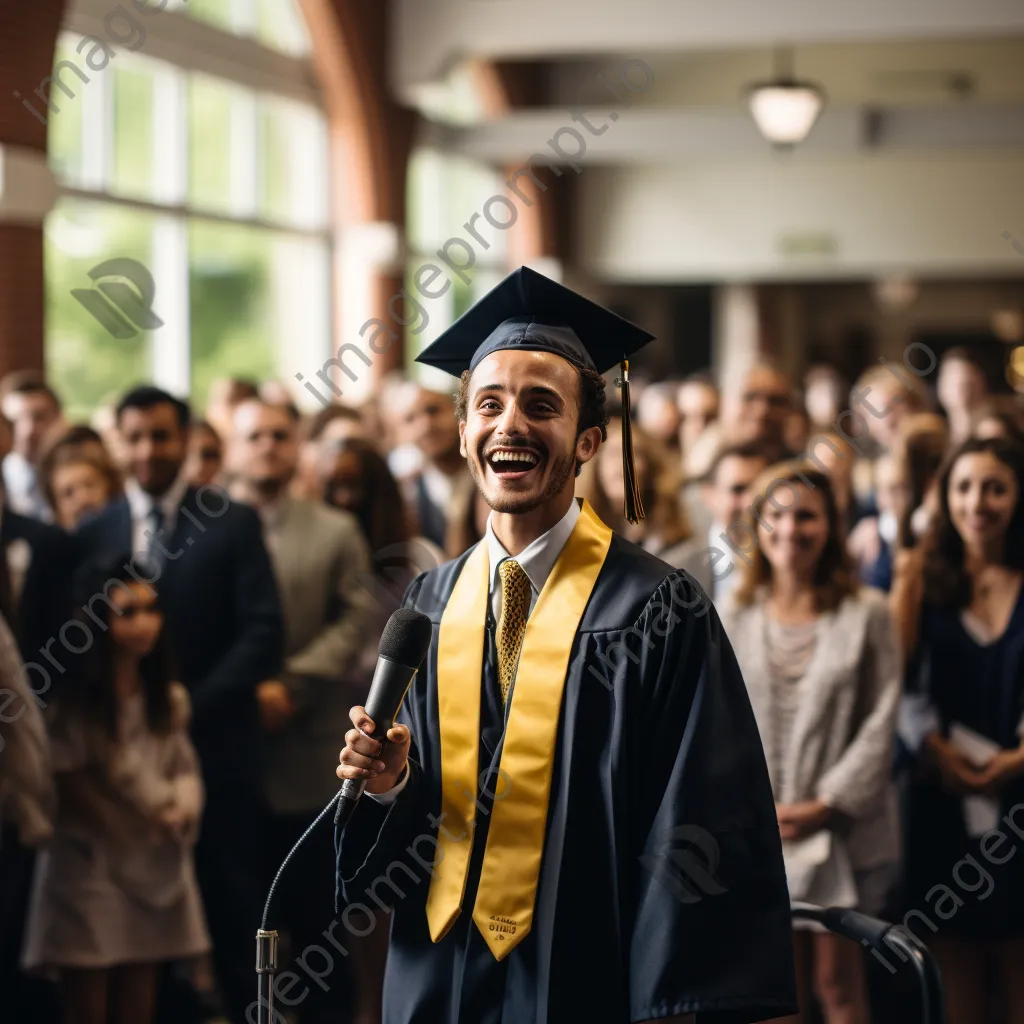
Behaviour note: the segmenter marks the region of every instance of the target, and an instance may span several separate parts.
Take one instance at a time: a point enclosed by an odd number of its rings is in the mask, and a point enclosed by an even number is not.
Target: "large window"
[[[89,271],[115,253],[121,258],[137,260],[148,268],[153,265],[156,218],[152,215],[107,204],[66,198],[50,216],[46,228],[47,341],[46,352],[48,377],[68,404],[70,417],[87,420],[95,409],[132,384],[152,376],[149,339],[144,332],[136,332],[133,337],[115,336],[112,330],[124,336],[128,331],[118,314],[104,315],[104,305],[95,307],[102,320],[91,314],[71,291],[93,290]],[[163,313],[159,289],[153,307],[158,316]]]
[[[103,6],[98,0],[74,0],[56,58],[61,83],[50,96],[59,110],[49,115],[50,160],[64,193],[47,220],[47,369],[75,418],[84,418],[132,383],[150,379],[204,407],[211,382],[220,376],[276,377],[293,385],[295,370],[322,363],[330,351],[330,312],[326,126],[306,58],[310,43],[293,0],[196,0],[174,4],[146,21],[147,40],[133,50],[116,46],[103,69],[85,64],[90,47],[77,48]],[[153,286],[149,310],[135,301],[141,283]],[[293,386],[297,401],[315,401]],[[176,45],[162,45],[161,32]]]
[[[481,213],[491,196],[507,194],[500,172],[490,166],[432,148],[422,147],[413,152],[410,160],[407,185],[408,237],[411,255],[406,286],[426,310],[426,318],[420,316],[407,330],[407,370],[427,382],[447,386],[442,379],[413,361],[414,356],[502,279],[506,271],[506,233],[481,219]],[[425,298],[414,289],[416,271],[429,263],[438,264],[437,251],[453,238],[463,239],[472,249],[472,265],[463,272],[468,282],[459,275],[447,273],[452,285],[439,298]],[[467,252],[456,244],[452,248],[453,258],[461,263],[469,263]],[[487,244],[486,248],[464,227],[469,221]],[[427,327],[420,329],[425,318]]]

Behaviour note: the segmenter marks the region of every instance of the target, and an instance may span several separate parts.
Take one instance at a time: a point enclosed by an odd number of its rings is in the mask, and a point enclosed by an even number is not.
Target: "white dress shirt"
[[[184,475],[180,475],[162,496],[155,498],[141,488],[132,477],[125,482],[125,495],[129,505],[132,528],[132,555],[145,558],[151,547],[149,536],[152,530],[151,510],[156,506],[160,507],[164,515],[163,535],[157,539],[167,548],[174,531],[178,510],[187,490],[187,481]]]
[[[283,492],[279,497],[255,508],[261,521],[263,537],[268,550],[275,562],[279,556],[282,531],[286,517],[288,496]],[[238,493],[231,493],[232,500],[244,503],[244,499]]]
[[[452,500],[456,478],[448,475],[428,464],[424,464],[421,470],[421,478],[428,498],[435,507],[442,510],[447,509]]]
[[[566,514],[551,528],[532,542],[515,558],[531,582],[531,596],[528,616],[532,612],[540,593],[564,546],[572,532],[580,515],[580,507],[574,499]],[[496,623],[500,616],[502,596],[498,570],[501,563],[511,557],[494,533],[491,514],[488,518],[484,541],[487,545],[490,569],[490,595],[491,607]]]
[[[43,494],[37,469],[32,465],[18,452],[12,450],[3,460],[2,467],[3,481],[7,504],[15,513],[46,522],[53,522],[53,515]]]
[[[12,601],[15,608],[19,606],[25,579],[32,560],[32,548],[24,538],[15,538],[6,545],[5,559],[7,564],[11,596]],[[3,521],[5,494],[0,487],[0,526]]]
[[[579,504],[573,499],[567,512],[554,526],[530,543],[515,559],[524,571],[531,583],[531,596],[528,616],[532,613],[539,595],[576,524],[581,512]],[[489,517],[483,542],[487,545],[489,560],[489,586],[491,609],[496,623],[500,617],[502,595],[498,572],[501,562],[512,558],[493,532],[492,513]],[[407,766],[401,778],[392,789],[382,794],[366,794],[379,802],[390,803],[395,800],[407,784],[409,773]]]

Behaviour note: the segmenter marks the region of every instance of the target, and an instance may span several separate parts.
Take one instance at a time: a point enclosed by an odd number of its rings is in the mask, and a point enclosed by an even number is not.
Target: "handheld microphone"
[[[414,610],[402,608],[393,613],[384,629],[378,648],[378,659],[365,707],[367,714],[374,723],[373,737],[386,745],[388,731],[392,726],[411,682],[426,654],[432,635],[431,621],[425,614]],[[363,795],[367,779],[354,780],[343,781],[335,823],[345,815],[347,805],[354,806]]]
[[[391,615],[382,634],[378,649],[378,659],[365,707],[368,715],[374,722],[374,737],[385,743],[387,731],[392,727],[406,693],[427,652],[432,634],[432,625],[428,616],[412,609],[400,608]],[[366,780],[345,780],[341,789],[298,840],[279,867],[269,889],[257,938],[256,970],[258,977],[257,1014],[258,1024],[269,1024],[280,1019],[274,1008],[274,976],[276,972],[278,932],[268,928],[268,920],[279,880],[297,850],[336,805],[335,825],[347,823],[365,788]]]

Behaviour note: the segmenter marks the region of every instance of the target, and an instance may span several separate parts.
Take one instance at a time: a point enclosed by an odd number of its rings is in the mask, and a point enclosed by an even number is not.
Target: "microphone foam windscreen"
[[[430,618],[421,612],[412,609],[402,608],[395,611],[389,619],[382,634],[378,650],[379,656],[409,667],[418,667],[425,657],[432,635],[432,626]]]

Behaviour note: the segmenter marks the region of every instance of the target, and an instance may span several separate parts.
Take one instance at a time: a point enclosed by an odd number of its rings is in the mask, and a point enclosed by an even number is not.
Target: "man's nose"
[[[500,420],[501,432],[513,435],[525,433],[526,423],[526,418],[517,402],[512,401],[507,404]]]

